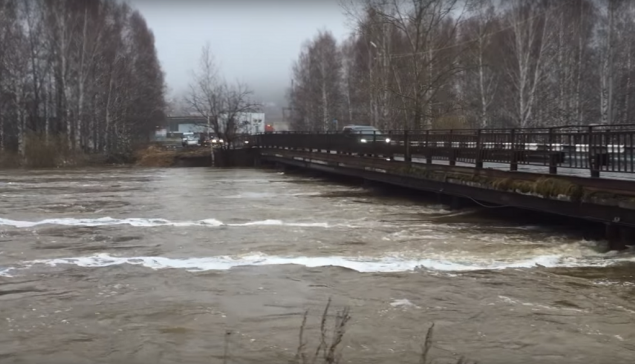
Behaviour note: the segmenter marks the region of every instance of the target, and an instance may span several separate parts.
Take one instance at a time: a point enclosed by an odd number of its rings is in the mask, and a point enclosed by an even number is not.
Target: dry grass
[[[78,167],[94,165],[126,165],[133,164],[144,167],[170,167],[175,165],[179,158],[208,156],[210,152],[208,148],[191,148],[180,150],[169,149],[158,144],[151,144],[139,149],[134,154],[114,154],[110,155],[88,154],[71,150],[65,137],[49,136],[48,139],[41,135],[33,134],[26,138],[24,157],[15,152],[6,152],[0,153],[0,168],[47,168]]]
[[[332,329],[328,329],[328,317],[331,304],[330,297],[322,314],[320,328],[320,338],[319,343],[314,352],[307,349],[307,342],[304,337],[305,336],[306,324],[309,311],[305,311],[299,334],[299,345],[293,363],[298,364],[314,364],[318,363],[331,364],[335,364],[340,363],[341,357],[341,353],[338,348],[342,341],[346,330],[346,326],[351,319],[348,306],[340,311],[336,312],[335,319]]]
[[[207,148],[195,148],[178,150],[172,149],[168,149],[159,145],[151,145],[146,148],[138,150],[135,154],[136,164],[137,166],[148,167],[170,167],[175,165],[177,159],[191,157],[204,157],[210,155],[210,150]]]
[[[309,310],[305,311],[300,328],[298,348],[291,364],[336,364],[341,363],[342,357],[342,353],[339,348],[344,339],[347,327],[351,319],[350,311],[350,307],[345,307],[341,310],[336,312],[334,322],[329,325],[329,313],[332,301],[330,297],[321,316],[319,336],[319,343],[315,349],[309,349],[308,342],[305,337]],[[433,347],[434,327],[436,325],[432,324],[427,331],[424,342],[421,347],[421,352],[419,360],[419,364],[429,364],[433,362],[431,358],[430,352]],[[458,359],[457,364],[477,364],[477,362],[471,362],[462,357]]]
[[[84,153],[74,151],[69,148],[68,141],[64,136],[50,135],[47,137],[41,134],[28,134],[25,138],[25,144],[24,157],[14,152],[3,152],[0,156],[0,167],[5,168],[16,168],[20,167],[33,168],[51,168],[80,166],[87,165],[95,160]]]
[[[0,153],[0,168],[12,169],[21,167],[22,163],[22,159],[17,153],[11,152],[6,152],[6,151]]]
[[[173,150],[167,150],[157,146],[152,145],[144,149],[139,150],[136,154],[136,165],[146,167],[171,167],[174,163],[177,152]]]

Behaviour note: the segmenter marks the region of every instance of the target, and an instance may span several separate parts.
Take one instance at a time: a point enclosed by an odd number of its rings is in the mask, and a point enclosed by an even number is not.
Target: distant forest
[[[157,121],[164,117],[164,78],[156,53],[153,35],[142,16],[124,3],[111,0],[0,0],[0,153],[17,153],[19,157],[29,156],[29,151],[47,146],[49,152],[129,154],[136,143],[148,139],[154,129]]]
[[[369,0],[350,1],[342,5],[352,22],[351,36],[339,45],[329,31],[320,32],[304,46],[293,68],[293,79],[288,91],[292,128],[299,130],[325,131],[347,123],[373,125],[383,129],[474,128],[509,127],[546,127],[563,125],[635,123],[634,77],[635,65],[635,1],[623,0]]]

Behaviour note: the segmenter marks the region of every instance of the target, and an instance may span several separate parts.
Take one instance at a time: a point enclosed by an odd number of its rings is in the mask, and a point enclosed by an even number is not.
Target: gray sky
[[[166,81],[172,93],[178,93],[187,89],[192,69],[196,68],[202,46],[208,41],[221,70],[221,74],[230,82],[238,80],[248,83],[262,101],[283,102],[284,90],[289,84],[292,63],[300,52],[303,42],[315,35],[318,30],[329,29],[339,41],[343,39],[350,33],[346,26],[346,18],[336,0],[129,0],[130,4],[142,13],[155,35],[159,59],[166,74]]]

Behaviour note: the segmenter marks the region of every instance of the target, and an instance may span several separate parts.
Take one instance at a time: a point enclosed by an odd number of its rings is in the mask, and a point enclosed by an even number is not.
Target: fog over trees
[[[287,93],[290,106],[292,127],[298,130],[330,131],[347,123],[373,125],[383,129],[407,129],[487,127],[545,127],[572,124],[602,124],[629,123],[635,113],[635,102],[631,97],[635,67],[635,2],[626,0],[527,0],[517,1],[467,0],[349,0],[342,3],[352,22],[350,37],[339,45],[328,30],[319,32],[304,45],[293,67],[291,84]]]
[[[164,94],[165,90],[164,78],[157,56],[153,36],[142,15],[124,3],[111,0],[0,0],[0,152],[16,152],[23,156],[28,155],[29,149],[49,145],[55,150],[64,149],[70,152],[120,154],[130,153],[136,143],[146,141],[164,116],[165,104]]]

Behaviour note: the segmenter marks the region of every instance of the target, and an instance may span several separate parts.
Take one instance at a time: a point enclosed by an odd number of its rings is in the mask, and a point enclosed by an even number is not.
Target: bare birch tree
[[[185,98],[187,105],[206,118],[207,132],[213,131],[215,135],[224,141],[226,146],[230,146],[241,131],[239,123],[240,116],[245,113],[257,111],[261,106],[250,98],[253,93],[245,83],[238,83],[229,86],[220,76],[218,67],[214,59],[209,43],[202,47],[198,69],[192,72],[192,81],[189,87],[189,91]]]
[[[164,80],[154,45],[154,38],[142,16],[127,5],[113,0],[32,0],[28,1],[2,0],[0,4],[0,120],[0,151],[19,153],[29,163],[29,150],[48,148],[38,156],[49,157],[49,165],[69,162],[57,157],[67,149],[77,153],[101,153],[128,158],[135,146],[148,141],[151,133],[164,116]]]

